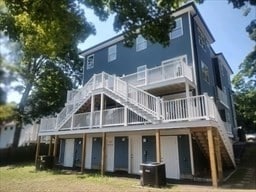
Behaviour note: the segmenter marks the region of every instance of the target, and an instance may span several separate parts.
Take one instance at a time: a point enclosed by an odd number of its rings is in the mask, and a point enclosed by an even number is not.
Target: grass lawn
[[[33,164],[14,165],[4,166],[0,167],[0,192],[18,192],[16,191],[25,192],[153,192],[157,191],[161,192],[174,191],[183,191],[187,192],[191,191],[195,192],[202,191],[200,192],[211,191],[247,191],[243,189],[256,190],[256,144],[246,146],[246,150],[241,163],[237,170],[227,182],[222,186],[217,189],[212,188],[211,186],[189,185],[181,184],[183,185],[168,185],[164,188],[158,189],[160,188],[144,187],[140,186],[140,179],[112,176],[106,176],[102,177],[98,174],[87,174],[89,173],[81,174],[77,172],[65,171],[35,171],[35,168]],[[250,176],[248,171],[252,170]],[[249,182],[245,179],[249,177]],[[242,184],[244,185],[237,185]]]

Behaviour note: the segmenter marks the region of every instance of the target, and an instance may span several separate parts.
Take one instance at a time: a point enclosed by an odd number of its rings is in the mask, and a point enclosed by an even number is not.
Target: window
[[[89,55],[87,58],[87,70],[94,68],[94,55]]]
[[[144,36],[140,35],[136,38],[136,49],[137,53],[139,51],[141,51],[147,48],[147,40],[142,37]]]
[[[142,66],[137,67],[137,80],[139,81],[140,80],[144,80],[145,79],[146,65],[142,65]]]
[[[198,28],[198,38],[199,44],[205,51],[207,47],[207,41],[202,31]]]
[[[209,83],[209,71],[208,67],[205,63],[201,61],[202,76],[205,81]]]
[[[171,33],[170,31],[169,37],[170,35],[170,39],[174,39],[183,35],[183,29],[182,22],[182,18],[179,18],[175,20],[176,24],[176,26],[172,31]]]
[[[116,60],[116,55],[117,57],[116,53],[117,53],[116,45],[114,45],[108,48],[108,62],[110,62]]]

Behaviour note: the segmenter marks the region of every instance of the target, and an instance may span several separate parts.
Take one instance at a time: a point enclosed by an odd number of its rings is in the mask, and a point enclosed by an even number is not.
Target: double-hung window
[[[183,35],[183,30],[182,19],[181,17],[176,19],[175,18],[176,27],[169,33],[170,39],[174,39],[179,37]]]
[[[117,56],[117,49],[116,45],[114,45],[108,48],[108,62],[110,62],[116,60]]]
[[[94,68],[94,54],[87,56],[87,70]]]
[[[144,39],[142,35],[138,35],[138,37],[136,39],[136,49],[137,53],[139,51],[141,51],[147,48],[147,40],[145,38]]]

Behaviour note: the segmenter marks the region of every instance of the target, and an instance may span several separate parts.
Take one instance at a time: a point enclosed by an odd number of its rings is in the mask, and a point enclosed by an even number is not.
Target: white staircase
[[[104,72],[103,73],[97,74],[92,77],[74,96],[72,100],[68,103],[66,105],[60,113],[58,114],[57,119],[56,128],[59,129],[68,121],[71,119],[72,115],[78,111],[84,103],[85,104],[92,95],[98,93],[103,93],[121,104],[142,117],[151,123],[155,123],[161,119],[161,106],[160,99],[134,86],[127,83],[116,76],[110,75]]]

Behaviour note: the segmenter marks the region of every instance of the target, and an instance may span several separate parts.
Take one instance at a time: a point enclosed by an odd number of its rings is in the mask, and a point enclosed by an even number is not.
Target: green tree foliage
[[[40,75],[46,63],[58,60],[60,60],[65,66],[61,69],[70,71],[67,73],[81,72],[81,63],[77,56],[77,44],[85,40],[89,35],[94,33],[94,27],[86,19],[78,1],[69,0],[69,1],[64,0],[56,1],[48,0],[44,1],[38,0],[15,0],[11,1],[7,0],[1,0],[0,19],[0,28],[10,39],[19,43],[22,56],[22,59],[16,69],[16,71],[19,77],[23,82],[23,92],[19,107],[20,114],[24,114],[24,108],[28,105],[27,100],[37,80],[39,80]]]
[[[256,46],[254,46],[252,52],[248,54],[244,60],[239,67],[239,71],[234,77],[232,81],[235,89],[235,101],[237,116],[238,124],[242,126],[247,130],[254,129],[256,132]],[[230,0],[233,4],[235,8],[241,8],[245,6],[254,6],[256,9],[256,0]],[[250,39],[256,43],[256,19],[249,24],[246,30],[249,34]]]
[[[0,105],[0,125],[5,122],[9,122],[8,121],[16,119],[17,114],[16,105],[12,103],[10,104],[6,104]]]
[[[72,89],[72,83],[70,79],[66,77],[66,75],[61,68],[54,63],[48,61],[41,71],[43,71],[39,74],[38,81],[35,82],[34,87],[32,94],[28,97],[28,106],[29,106],[27,110],[25,110],[26,116],[30,120],[35,120],[45,116],[54,115],[56,111],[60,111],[63,106],[63,100],[66,100],[67,89],[68,90]]]

